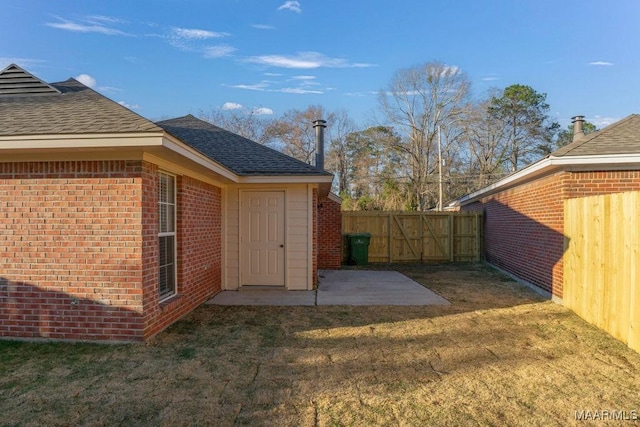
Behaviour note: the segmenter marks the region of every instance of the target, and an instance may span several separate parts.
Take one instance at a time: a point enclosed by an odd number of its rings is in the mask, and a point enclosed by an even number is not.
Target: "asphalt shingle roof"
[[[238,175],[282,175],[286,176],[303,175],[332,175],[310,165],[246,138],[223,129],[191,115],[157,122],[157,124],[171,134],[205,155],[213,159]]]
[[[33,93],[33,88],[25,88],[22,92],[14,90],[10,93],[0,93],[0,136],[102,133],[129,133],[163,131],[152,122],[87,87],[74,79],[61,82],[47,85],[57,90],[46,93]]]
[[[588,135],[582,140],[573,142],[550,154],[556,157],[597,155],[618,154],[636,154],[640,153],[640,115],[633,114],[597,132],[592,133]]]

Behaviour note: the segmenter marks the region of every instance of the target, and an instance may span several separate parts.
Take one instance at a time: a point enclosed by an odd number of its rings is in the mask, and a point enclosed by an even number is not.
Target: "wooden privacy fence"
[[[640,353],[640,193],[632,192],[564,200],[564,218],[565,252],[563,260],[563,303],[587,321],[603,329]]]
[[[376,263],[409,262],[476,261],[480,260],[482,236],[482,213],[433,212],[342,212],[342,234],[365,232],[372,233],[368,254],[369,262]]]

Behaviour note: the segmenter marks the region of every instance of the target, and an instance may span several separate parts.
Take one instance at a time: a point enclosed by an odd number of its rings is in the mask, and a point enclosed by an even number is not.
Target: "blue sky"
[[[330,110],[346,110],[362,127],[381,119],[376,94],[387,86],[396,70],[431,61],[438,61],[464,70],[472,81],[473,96],[480,97],[491,87],[503,88],[514,83],[529,85],[548,96],[552,116],[565,126],[573,115],[581,114],[600,127],[640,110],[640,0],[561,0],[297,0],[117,0],[103,1],[1,0],[0,13],[0,70],[13,61],[49,83],[75,77],[112,99],[153,120],[209,111],[217,108],[242,109],[276,117],[287,110],[319,104]]]

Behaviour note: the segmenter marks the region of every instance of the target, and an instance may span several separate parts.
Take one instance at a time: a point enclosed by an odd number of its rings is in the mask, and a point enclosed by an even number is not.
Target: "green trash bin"
[[[350,258],[355,264],[363,266],[368,264],[368,248],[370,243],[371,233],[355,233],[348,235],[349,244]]]

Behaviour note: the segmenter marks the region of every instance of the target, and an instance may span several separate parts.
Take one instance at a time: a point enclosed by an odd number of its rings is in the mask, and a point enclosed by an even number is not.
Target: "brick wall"
[[[220,189],[186,177],[178,178],[178,250],[179,295],[167,302],[158,303],[157,166],[141,161],[62,162],[0,163],[0,256],[3,262],[0,268],[0,335],[11,337],[127,341],[144,339],[156,333],[220,290],[221,247],[220,242]]]
[[[590,172],[562,172],[495,194],[481,200],[484,211],[484,256],[487,261],[561,298],[562,294],[563,272],[562,258],[564,249],[564,199],[640,190],[640,171],[592,171]],[[463,207],[463,210],[478,210],[478,203]]]
[[[318,244],[318,267],[321,269],[339,269],[341,266],[341,247],[342,243],[341,226],[342,216],[340,203],[330,199],[326,196],[318,200],[318,227],[319,231]]]
[[[66,339],[133,340],[142,338],[142,268],[141,211],[142,195],[141,162],[109,161],[97,162],[44,162],[0,164],[0,256],[2,263],[0,270],[0,335],[12,337],[42,337]]]
[[[150,297],[148,306],[145,312],[145,338],[154,335],[210,298],[221,290],[221,261],[222,257],[221,236],[221,189],[189,177],[177,177],[177,276],[177,295],[165,302],[158,303],[157,276],[154,271],[150,271],[152,279],[145,286]],[[157,221],[153,223],[155,228],[149,235],[157,242]],[[150,187],[156,182],[154,173],[150,178]],[[157,203],[153,209],[157,216]],[[157,200],[157,190],[155,190],[155,200]],[[157,270],[157,260],[155,264]]]
[[[506,270],[531,283],[558,296],[562,296],[562,274],[561,261],[564,242],[562,225],[563,219],[563,184],[564,174],[561,173],[493,195],[482,200],[484,207],[484,255],[488,262]]]

